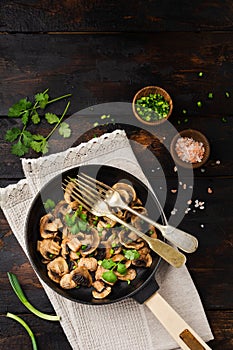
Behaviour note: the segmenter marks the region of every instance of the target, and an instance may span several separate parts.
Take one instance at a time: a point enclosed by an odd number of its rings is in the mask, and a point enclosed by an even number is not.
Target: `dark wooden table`
[[[232,246],[232,205],[233,165],[232,157],[233,95],[233,1],[147,1],[64,1],[2,0],[0,12],[0,148],[0,187],[17,182],[23,175],[20,159],[10,153],[10,144],[3,139],[7,130],[20,124],[17,119],[7,117],[8,108],[18,100],[49,88],[52,97],[72,92],[70,114],[96,104],[115,101],[130,102],[137,90],[148,85],[156,85],[165,88],[173,98],[175,108],[169,121],[178,129],[195,128],[204,133],[211,142],[211,154],[209,160],[203,168],[194,170],[194,184],[193,199],[205,200],[205,210],[192,212],[185,216],[179,227],[194,232],[200,243],[198,251],[188,257],[187,265],[200,295],[215,337],[209,344],[215,350],[229,350],[233,349]],[[0,216],[0,349],[30,349],[30,340],[20,325],[5,317],[7,310],[15,313],[28,322],[35,334],[40,349],[71,349],[69,344],[59,324],[46,322],[29,313],[19,301],[10,286],[6,272],[11,271],[17,275],[30,301],[42,311],[52,313],[52,307],[1,211]],[[131,140],[136,140],[135,153],[141,163],[146,149],[160,157],[167,178],[169,211],[172,207],[173,199],[170,189],[174,188],[176,180],[171,161],[164,155],[154,136],[141,129],[127,127],[127,134]],[[47,134],[49,126],[43,121],[33,131]],[[51,111],[59,114],[64,106],[63,101],[51,107]],[[114,127],[109,125],[95,130],[97,135]],[[156,179],[153,171],[148,171],[148,176],[153,185]],[[65,148],[66,144],[58,144],[54,141],[58,151]],[[76,139],[76,144],[88,138],[90,134]],[[79,121],[73,126],[77,132],[81,126]],[[145,164],[147,169],[153,169],[148,159]],[[197,108],[197,101],[202,101],[202,107]],[[29,153],[29,157],[37,157],[36,153]],[[208,186],[213,190],[212,194],[207,193]],[[209,92],[213,92],[213,99],[208,98]]]

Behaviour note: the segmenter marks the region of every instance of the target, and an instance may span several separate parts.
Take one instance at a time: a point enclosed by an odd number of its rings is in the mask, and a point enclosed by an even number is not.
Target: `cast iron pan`
[[[153,252],[151,253],[153,260],[150,268],[137,268],[137,277],[129,285],[124,281],[117,281],[118,286],[114,286],[109,297],[101,300],[94,299],[91,292],[91,288],[82,287],[78,289],[68,290],[64,290],[47,276],[46,266],[41,262],[42,258],[37,251],[37,242],[40,238],[39,229],[40,218],[46,213],[43,203],[49,198],[55,201],[55,203],[64,198],[63,190],[61,188],[62,180],[68,176],[74,177],[81,171],[111,186],[115,183],[121,181],[132,184],[136,191],[137,195],[147,209],[150,216],[157,220],[163,217],[152,194],[144,184],[135,177],[124,171],[110,166],[88,165],[71,169],[54,178],[44,186],[33,202],[29,211],[26,226],[26,244],[30,260],[34,268],[40,277],[49,287],[62,296],[76,302],[94,305],[107,304],[119,301],[128,297],[132,297],[140,303],[144,303],[150,309],[171,335],[183,350],[212,350],[200,337],[175,311],[160,295],[157,291],[159,287],[154,277],[157,269],[161,260],[158,255]]]
[[[150,268],[137,268],[137,277],[129,285],[124,281],[117,281],[118,287],[114,286],[109,297],[101,300],[92,298],[92,288],[88,288],[82,287],[78,289],[64,290],[47,276],[47,272],[46,265],[41,262],[42,258],[39,252],[37,252],[37,242],[40,238],[39,229],[40,218],[46,213],[43,203],[49,198],[55,201],[55,203],[64,198],[64,194],[61,185],[63,179],[67,178],[67,176],[74,177],[81,171],[111,186],[115,183],[122,181],[133,185],[138,197],[145,206],[152,217],[159,218],[160,214],[154,198],[151,193],[145,185],[135,177],[125,171],[108,166],[93,165],[89,165],[71,169],[54,178],[44,186],[33,202],[28,215],[26,226],[26,240],[27,248],[31,262],[36,271],[43,281],[59,294],[74,301],[89,304],[106,304],[118,301],[128,297],[133,297],[141,303],[158,288],[155,281],[154,276],[155,272],[159,266],[160,258],[156,253],[152,252],[153,261]]]

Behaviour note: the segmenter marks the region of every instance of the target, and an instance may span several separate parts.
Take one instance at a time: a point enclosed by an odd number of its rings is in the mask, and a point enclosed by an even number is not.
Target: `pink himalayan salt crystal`
[[[188,163],[192,163],[201,162],[203,158],[205,151],[205,149],[202,142],[195,141],[193,138],[183,137],[179,138],[176,143],[175,148],[175,149],[179,158],[183,161]]]

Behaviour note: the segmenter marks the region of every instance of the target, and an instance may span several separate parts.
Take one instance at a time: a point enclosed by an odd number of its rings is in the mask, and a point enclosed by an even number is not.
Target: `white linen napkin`
[[[139,350],[170,350],[179,348],[175,342],[147,307],[139,304],[134,299],[129,299],[109,305],[95,306],[76,303],[62,297],[51,289],[40,280],[57,314],[61,316],[61,324],[69,342],[74,350],[99,350],[126,350],[130,349]],[[22,164],[26,178],[13,185],[0,189],[0,203],[4,213],[13,232],[26,254],[24,234],[24,227],[29,207],[35,195],[45,183],[62,171],[84,164],[102,164],[115,166],[133,174],[148,185],[147,181],[137,161],[124,131],[118,130],[93,139],[88,142],[62,152],[37,159],[23,159]],[[197,291],[186,267],[176,269],[163,262],[156,273],[156,279],[160,286],[160,293],[166,300],[205,341],[212,340],[213,336]]]

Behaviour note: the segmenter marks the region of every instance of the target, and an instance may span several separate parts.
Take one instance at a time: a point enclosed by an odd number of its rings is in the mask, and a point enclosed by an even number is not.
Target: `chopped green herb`
[[[128,286],[131,282],[130,280],[127,280],[127,281]]]
[[[187,123],[188,122],[188,118],[184,119],[184,122]]]
[[[49,258],[51,259],[55,256],[53,254],[49,254]]]
[[[136,250],[135,249],[133,250],[124,250],[123,252],[125,257],[130,260],[134,260],[139,258],[140,257],[140,253]]]
[[[74,271],[77,267],[75,264],[73,267],[73,269]]]
[[[199,108],[202,107],[202,103],[203,102],[199,101],[198,100],[197,105]]]
[[[113,271],[107,271],[102,274],[102,278],[106,281],[110,283],[115,283],[117,281],[117,277]]]
[[[182,112],[183,114],[187,114],[187,110],[183,109]]]
[[[44,201],[44,207],[46,210],[51,209],[53,209],[55,206],[55,202],[51,199],[48,198],[46,201],[45,203]]]
[[[158,93],[159,94],[150,94],[147,96],[142,97],[136,101],[136,109],[139,115],[143,120],[148,121],[153,121],[160,120],[167,117],[168,114],[170,109],[169,103],[162,95]]]
[[[109,269],[108,270],[116,266],[116,263],[111,259],[104,259],[102,262],[101,267],[102,265],[105,269]]]
[[[80,256],[81,253],[80,252],[76,252],[76,255],[79,256]]]
[[[119,274],[125,275],[127,273],[127,269],[125,265],[126,264],[120,263],[118,263],[117,266],[117,272],[121,273]]]
[[[208,98],[211,99],[213,99],[213,93],[211,92],[208,93]]]
[[[70,227],[70,232],[73,234],[78,234],[76,233],[80,232],[80,228],[78,224],[76,222],[74,225]]]
[[[224,117],[222,117],[221,121],[222,119],[222,122],[226,123],[227,121],[228,120]]]
[[[115,248],[117,246],[116,242],[113,242],[112,244],[112,248]]]
[[[230,93],[229,92],[225,92],[225,95],[228,99],[230,97]]]
[[[87,245],[82,245],[81,248],[83,250],[85,250],[87,247]]]
[[[105,227],[107,228],[111,228],[111,224],[109,223],[107,223]]]
[[[198,75],[200,77],[204,76],[203,75],[203,72],[199,72]]]
[[[149,230],[148,233],[150,235],[151,235],[155,232],[153,230]]]
[[[178,119],[177,124],[180,125],[181,123],[180,119],[179,121]]]
[[[110,249],[110,253],[111,255],[114,254],[114,249]]]
[[[97,127],[99,124],[100,123],[96,122],[93,124],[93,127]]]

